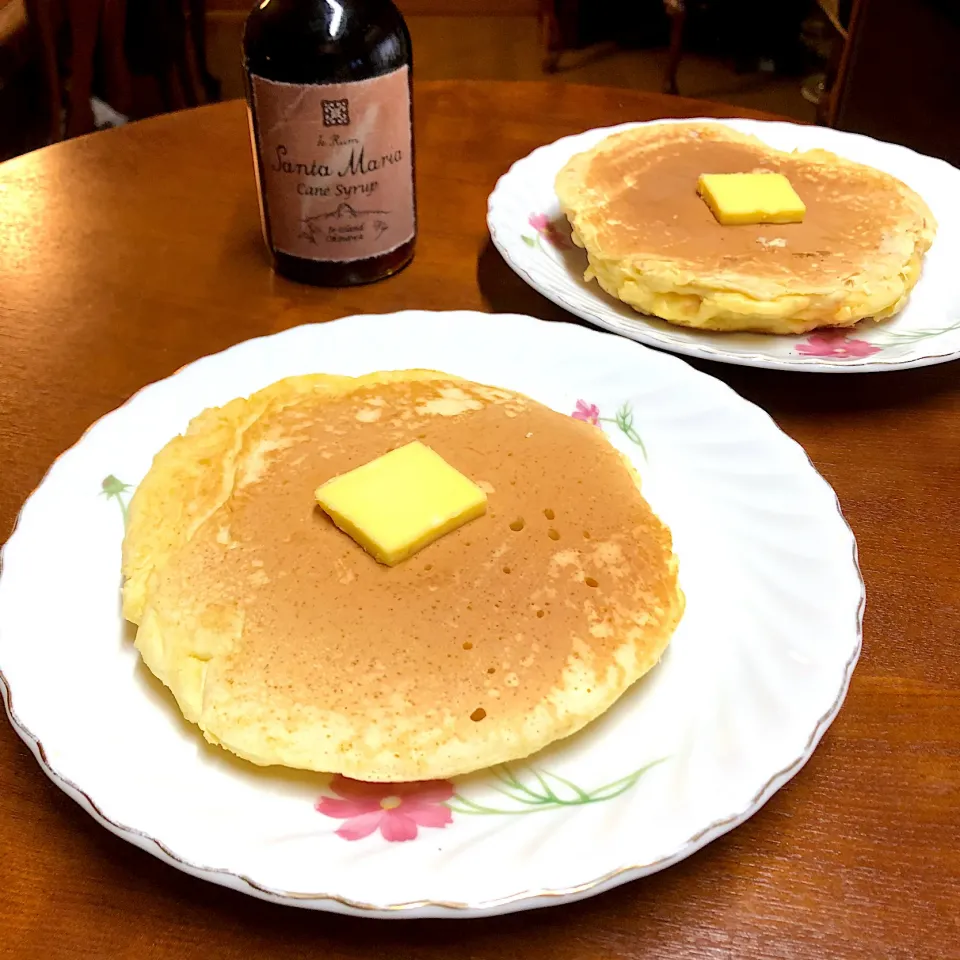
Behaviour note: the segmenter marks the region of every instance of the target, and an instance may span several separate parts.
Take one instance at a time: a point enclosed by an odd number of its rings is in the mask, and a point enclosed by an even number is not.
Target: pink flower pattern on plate
[[[805,342],[801,342],[796,345],[797,352],[805,356],[839,359],[843,360],[869,357],[883,349],[861,339],[848,338],[844,332],[839,330],[829,331],[811,334]]]
[[[600,411],[596,404],[590,404],[579,398],[576,403],[576,407],[571,416],[575,419],[590,423],[596,426],[599,424]]]
[[[568,240],[546,214],[541,213],[539,214],[531,214],[528,219],[529,225],[542,237],[547,240],[554,246],[560,249],[567,249],[571,246]]]
[[[450,782],[442,780],[395,784],[368,783],[334,775],[329,788],[337,796],[320,798],[314,808],[323,815],[345,821],[336,831],[337,836],[350,841],[360,840],[379,830],[384,839],[391,842],[402,842],[416,839],[420,827],[443,828],[452,823],[452,812],[444,803],[453,797],[454,789]]]

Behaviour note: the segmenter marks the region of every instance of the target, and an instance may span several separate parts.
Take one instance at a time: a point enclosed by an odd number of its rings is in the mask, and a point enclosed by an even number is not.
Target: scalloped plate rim
[[[399,919],[433,918],[456,919],[498,915],[578,901],[651,874],[677,863],[750,818],[805,765],[842,706],[862,648],[862,628],[866,597],[856,540],[835,493],[799,444],[785,433],[763,409],[741,397],[724,382],[691,367],[677,356],[652,350],[634,341],[635,347],[658,358],[656,362],[682,365],[695,376],[706,378],[762,414],[770,427],[802,452],[817,480],[831,491],[837,515],[849,536],[852,566],[861,590],[855,613],[856,636],[853,650],[843,667],[839,692],[827,711],[819,717],[799,756],[769,777],[744,808],[709,823],[674,850],[651,862],[626,864],[590,880],[567,887],[529,889],[477,902],[461,902],[427,899],[390,903],[372,903],[331,893],[304,893],[285,891],[262,884],[241,872],[200,864],[178,854],[157,837],[107,816],[93,797],[49,762],[41,739],[17,716],[12,686],[0,665],[0,692],[9,721],[51,781],[110,832],[185,873],[267,901],[368,918]],[[449,317],[466,315],[474,317],[494,316],[506,320],[548,325],[591,337],[616,337],[613,333],[588,329],[575,324],[550,322],[519,314],[484,314],[478,311],[435,311],[414,309],[382,314],[355,314],[324,323],[301,325],[242,341],[184,364],[165,377],[145,385],[85,429],[79,438],[56,458],[21,507],[8,540],[0,548],[0,578],[7,548],[21,532],[22,515],[63,457],[78,448],[91,432],[118,415],[122,415],[143,393],[206,361],[221,360],[227,355],[305,328],[318,328],[360,320],[393,321],[409,316]]]
[[[730,125],[730,121],[746,122],[760,126],[808,128],[804,125],[785,121],[767,121],[732,116],[724,118],[706,117],[674,118],[668,117],[647,121],[633,121],[585,130],[539,146],[514,162],[498,179],[487,200],[487,226],[493,244],[509,267],[535,291],[574,316],[613,334],[660,350],[694,358],[759,368],[812,373],[872,373],[911,369],[960,360],[960,340],[956,348],[942,353],[897,360],[862,358],[841,363],[824,363],[823,358],[799,355],[793,358],[783,358],[747,351],[735,352],[693,342],[674,340],[646,325],[644,315],[638,312],[636,317],[619,318],[620,322],[631,326],[634,335],[616,329],[613,322],[598,312],[574,306],[549,284],[541,283],[514,259],[494,223],[494,206],[518,166],[561,145],[597,134],[609,135],[630,129],[664,123],[709,123]],[[828,128],[830,134],[896,149],[930,163],[937,164],[957,175],[960,188],[960,171],[944,160],[924,154],[903,145],[878,140],[867,135]],[[606,294],[590,289],[591,298],[601,303]]]

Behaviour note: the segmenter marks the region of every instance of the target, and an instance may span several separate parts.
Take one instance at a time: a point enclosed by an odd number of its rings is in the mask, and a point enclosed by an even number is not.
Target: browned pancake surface
[[[201,624],[217,636],[217,654],[207,662],[198,720],[209,736],[249,759],[344,772],[367,779],[412,779],[448,775],[526,754],[578,728],[602,710],[659,658],[680,611],[669,533],[651,512],[620,456],[597,428],[554,412],[523,397],[460,381],[413,381],[368,386],[340,396],[307,399],[263,415],[245,433],[233,493],[157,575],[148,606],[159,616],[167,649],[189,647],[187,632]],[[315,507],[315,487],[412,440],[419,439],[488,491],[488,511],[393,568],[379,564]]]

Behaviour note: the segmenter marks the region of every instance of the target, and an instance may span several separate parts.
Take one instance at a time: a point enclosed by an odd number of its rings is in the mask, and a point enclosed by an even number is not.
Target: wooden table
[[[857,535],[869,597],[863,654],[845,706],[807,767],[748,822],[674,868],[577,905],[484,921],[377,923],[273,906],[186,876],[108,833],[49,782],[9,725],[0,727],[0,957],[143,958],[279,957],[555,960],[765,958],[944,958],[960,956],[960,603],[960,369],[956,364],[882,375],[803,375],[698,363],[771,412],[835,487]],[[725,107],[675,98],[562,85],[444,83],[421,85],[417,102],[421,229],[417,260],[404,274],[373,287],[335,291],[300,287],[272,275],[262,247],[243,107],[235,102],[173,115],[58,145],[0,166],[0,541],[7,538],[20,505],[57,454],[77,440],[84,428],[148,382],[245,338],[352,313],[418,308],[525,312],[551,319],[570,319],[515,277],[489,243],[484,222],[487,193],[510,163],[538,145],[588,127],[667,115],[726,115]]]

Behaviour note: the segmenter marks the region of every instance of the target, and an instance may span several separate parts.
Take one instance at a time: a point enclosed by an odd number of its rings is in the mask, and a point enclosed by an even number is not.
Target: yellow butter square
[[[773,223],[778,224],[802,222],[806,211],[805,205],[792,186],[786,176],[776,173],[736,173],[732,174],[702,174],[698,181],[698,191],[720,223],[726,225]]]
[[[316,490],[317,502],[339,528],[349,535],[381,563],[392,566],[407,558],[438,538],[486,512],[486,493],[423,443],[414,441],[327,482]]]

